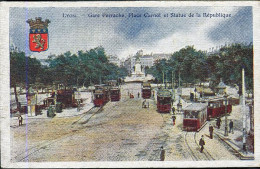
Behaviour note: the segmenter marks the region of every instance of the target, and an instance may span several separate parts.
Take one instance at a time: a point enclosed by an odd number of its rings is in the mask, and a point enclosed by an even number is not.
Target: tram
[[[157,93],[157,110],[162,113],[168,113],[172,110],[171,109],[172,93],[168,90],[159,90]]]
[[[109,100],[109,87],[104,85],[95,85],[95,90],[93,91],[94,97],[94,98],[93,102],[96,107],[100,107],[105,105]]]
[[[120,88],[117,86],[113,86],[115,87],[111,87],[110,92],[110,97],[111,101],[119,101],[121,97],[121,95]]]
[[[215,118],[220,117],[224,115],[225,115],[225,111],[226,107],[224,102],[225,102],[223,98],[216,98],[208,101],[208,106],[207,110],[208,120],[212,119],[210,118]],[[227,112],[228,114],[231,113],[232,109],[232,105],[230,103],[228,99],[227,104]]]
[[[74,95],[74,91],[70,89],[59,89],[61,90],[57,90],[56,97],[56,102],[60,102],[61,103],[63,108],[68,107],[77,107],[77,100],[76,100]],[[46,98],[44,102],[44,106],[47,107],[54,104],[55,96],[55,92],[52,92],[51,95],[51,97]],[[82,103],[82,100],[81,101]]]
[[[207,119],[207,104],[205,103],[194,103],[182,109],[183,111],[184,118],[183,119],[183,130],[188,131],[199,131],[200,129],[205,123]]]
[[[117,86],[117,81],[115,80],[109,80],[109,82],[108,80],[106,84],[109,86]]]
[[[149,99],[151,96],[151,86],[149,82],[144,82],[142,85],[142,97],[145,99]]]
[[[57,90],[57,102],[62,102],[65,106],[66,107],[77,107],[77,101],[74,96],[74,91],[72,90],[65,90],[61,89],[63,90]]]

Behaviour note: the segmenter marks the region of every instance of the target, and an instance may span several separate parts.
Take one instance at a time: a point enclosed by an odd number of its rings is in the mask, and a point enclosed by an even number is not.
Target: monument
[[[142,70],[141,63],[139,58],[137,58],[136,61],[134,71],[132,72],[130,77],[128,76],[123,80],[126,82],[141,82],[154,80],[154,77],[153,76],[149,74],[145,75],[145,74]]]

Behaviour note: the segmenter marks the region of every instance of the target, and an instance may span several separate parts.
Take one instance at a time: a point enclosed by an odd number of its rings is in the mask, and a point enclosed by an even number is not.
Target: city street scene
[[[127,8],[123,7],[105,8],[47,8],[10,8],[10,150],[11,162],[92,162],[109,161],[114,162],[123,161],[251,161],[255,161],[254,106],[253,48],[253,22],[252,7],[185,7]]]

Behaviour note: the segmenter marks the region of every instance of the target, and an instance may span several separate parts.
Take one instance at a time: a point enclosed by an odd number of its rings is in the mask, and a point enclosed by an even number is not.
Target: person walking
[[[214,130],[212,125],[210,124],[209,126],[210,138],[213,139],[213,130]]]
[[[176,117],[175,114],[172,115],[173,123],[173,127],[175,124]]]
[[[217,126],[219,130],[221,125],[221,120],[218,116],[217,121]]]
[[[160,160],[160,161],[164,161],[165,159],[165,151],[162,145],[161,147]]]
[[[146,100],[144,100],[142,104],[142,108],[146,108]]]
[[[175,114],[175,109],[176,108],[172,107],[172,113]]]
[[[140,97],[140,93],[138,91],[138,99]]]
[[[22,123],[23,119],[21,115],[18,116],[19,126],[23,124]]]
[[[233,125],[233,120],[231,120],[229,124],[229,128],[230,128],[229,132],[230,134],[232,130],[232,134],[234,134]]]
[[[205,143],[203,135],[202,134],[200,141],[199,142],[199,146],[200,144],[201,148],[200,152],[202,153],[204,148]]]

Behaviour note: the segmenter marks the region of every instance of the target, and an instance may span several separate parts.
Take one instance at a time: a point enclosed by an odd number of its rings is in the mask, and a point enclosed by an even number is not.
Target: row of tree
[[[69,52],[56,56],[48,56],[47,65],[43,65],[40,61],[35,58],[26,57],[24,52],[10,52],[10,61],[11,87],[13,87],[16,95],[16,86],[27,87],[31,86],[39,88],[43,88],[59,84],[69,87],[85,86],[102,83],[108,80],[123,78],[127,75],[127,70],[122,67],[118,67],[108,61],[104,48],[99,47],[86,51],[80,51],[76,54],[72,54]],[[172,57],[168,60],[163,59],[150,68],[146,68],[146,73],[152,74],[158,82],[163,83],[163,77],[169,81],[173,78],[175,82],[179,79],[183,82],[196,84],[200,82],[211,81],[213,89],[219,82],[221,78],[227,85],[237,85],[241,88],[241,70],[244,66],[246,74],[246,87],[252,91],[253,91],[253,45],[248,46],[239,44],[233,44],[235,45],[222,47],[218,52],[209,55],[201,51],[197,51],[192,45],[173,53]]]
[[[173,53],[172,57],[168,60],[163,59],[150,68],[146,68],[146,73],[152,74],[156,78],[159,83],[163,83],[163,77],[169,81],[172,79],[177,83],[180,77],[181,82],[194,84],[207,81],[211,81],[211,87],[214,88],[219,83],[221,78],[226,84],[233,86],[237,85],[241,88],[242,79],[241,75],[241,71],[244,66],[246,77],[246,86],[248,90],[253,90],[253,46],[251,45],[234,44],[230,46],[224,46],[217,52],[210,54],[201,51],[197,51],[193,46],[189,46],[178,51]]]
[[[57,87],[59,83],[66,87],[70,87],[89,86],[89,85],[103,83],[108,80],[117,80],[126,76],[128,71],[125,68],[119,67],[109,62],[106,55],[104,48],[98,47],[87,51],[80,51],[76,54],[71,54],[71,52],[67,52],[63,54],[56,56],[50,55],[47,60],[47,64],[43,64],[35,58],[27,57],[24,52],[10,52],[10,73],[11,87],[14,87],[14,92],[16,96],[16,102],[18,103],[17,93],[16,88],[17,86],[28,89],[30,87],[37,88],[37,89],[56,86]]]

